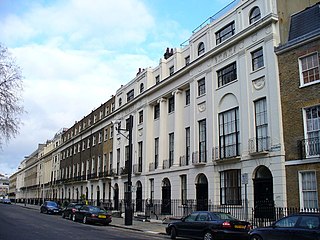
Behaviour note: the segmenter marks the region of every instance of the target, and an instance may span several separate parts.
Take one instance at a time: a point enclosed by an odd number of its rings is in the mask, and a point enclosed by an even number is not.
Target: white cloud
[[[8,41],[14,41],[31,40],[43,43],[49,38],[60,38],[59,45],[70,47],[80,43],[82,47],[95,47],[95,44],[106,47],[120,46],[128,44],[136,44],[144,41],[148,31],[154,27],[154,19],[148,12],[147,8],[137,0],[123,0],[119,1],[107,0],[97,0],[95,1],[79,0],[69,1],[56,1],[52,4],[48,6],[42,5],[36,5],[19,18],[15,16],[11,16],[0,24],[0,36]]]
[[[83,0],[58,0],[42,5],[36,1],[31,1],[31,5],[21,15],[7,14],[5,19],[0,17],[0,36],[2,42],[8,46],[22,68],[25,77],[23,95],[25,108],[28,113],[21,118],[24,124],[21,128],[20,135],[6,146],[0,156],[0,172],[12,173],[24,156],[29,154],[37,148],[38,144],[52,138],[57,131],[64,127],[71,127],[74,122],[80,119],[109,99],[121,85],[127,83],[134,78],[139,68],[155,67],[167,47],[176,47],[175,43],[185,39],[188,35],[186,31],[179,29],[180,25],[173,21],[167,21],[161,18],[161,22],[156,22],[148,8],[138,0],[97,0],[93,1]]]

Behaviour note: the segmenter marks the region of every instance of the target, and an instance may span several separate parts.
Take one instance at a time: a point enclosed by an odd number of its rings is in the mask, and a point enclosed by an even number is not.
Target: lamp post
[[[132,172],[132,148],[133,150],[132,143],[132,137],[133,121],[133,117],[134,116],[130,115],[128,121],[127,128],[125,129],[117,128],[118,132],[121,131],[128,131],[129,137],[128,135],[129,145],[129,150],[128,169],[127,168],[128,176],[128,180],[127,191],[125,194],[125,225],[132,225],[133,214],[132,203],[132,184],[131,180]]]
[[[133,121],[133,117],[134,116],[130,115],[129,120],[128,133],[129,131],[129,153],[128,172],[128,182],[127,197],[125,207],[125,225],[132,225],[132,219],[133,215],[132,210],[132,184],[131,180],[132,170],[132,135]]]

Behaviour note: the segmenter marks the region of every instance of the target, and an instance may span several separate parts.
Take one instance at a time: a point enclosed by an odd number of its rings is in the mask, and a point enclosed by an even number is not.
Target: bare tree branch
[[[16,64],[15,60],[11,55],[7,48],[0,43],[0,149],[4,142],[8,142],[12,138],[16,137],[19,132],[21,121],[20,116],[24,113],[24,109],[22,105],[22,99],[21,94],[23,89],[22,82],[22,72],[20,67]]]

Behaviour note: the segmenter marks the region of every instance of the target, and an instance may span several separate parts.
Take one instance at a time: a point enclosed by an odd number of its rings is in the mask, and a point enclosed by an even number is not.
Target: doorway
[[[114,209],[116,210],[120,210],[119,207],[119,189],[118,184],[115,184],[114,191],[114,198],[113,196],[114,202]]]
[[[168,178],[165,178],[162,182],[162,197],[161,210],[161,214],[166,215],[170,215],[171,213],[171,186],[170,182]]]
[[[143,208],[142,192],[142,185],[140,181],[138,181],[136,185],[136,211],[138,212],[142,212]]]
[[[255,218],[261,218],[274,219],[275,215],[274,201],[273,184],[273,177],[271,171],[265,166],[259,166],[256,170],[255,175],[253,180],[254,188],[254,214]]]
[[[198,177],[196,185],[196,197],[197,207],[197,211],[207,211],[208,209],[208,182],[207,178],[204,174],[200,174]]]

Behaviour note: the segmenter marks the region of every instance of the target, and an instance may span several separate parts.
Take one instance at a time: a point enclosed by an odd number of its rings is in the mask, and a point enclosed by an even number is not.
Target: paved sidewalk
[[[134,220],[133,221],[132,225],[127,226],[126,224],[125,226],[125,219],[120,217],[113,217],[110,226],[114,226],[115,227],[128,229],[132,230],[145,232],[157,234],[166,234],[165,231],[166,224],[163,224],[162,221],[152,220],[150,222],[146,222]],[[41,206],[29,204],[23,204],[19,203],[15,204],[11,204],[14,205],[30,209],[39,211],[40,207]]]

